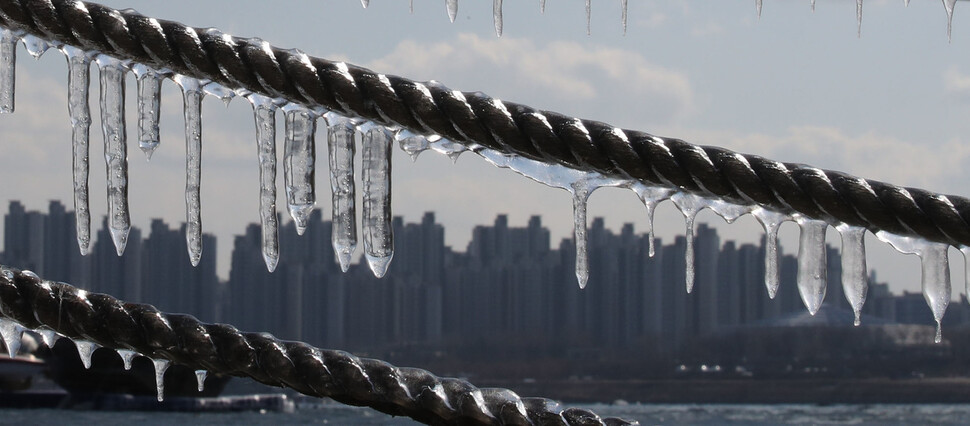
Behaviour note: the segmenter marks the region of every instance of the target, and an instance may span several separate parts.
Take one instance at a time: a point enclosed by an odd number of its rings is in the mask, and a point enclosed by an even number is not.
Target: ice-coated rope
[[[715,147],[694,145],[680,140],[655,136],[644,132],[620,129],[605,123],[575,118],[493,98],[481,93],[455,91],[435,82],[418,82],[340,62],[308,56],[300,51],[277,48],[262,40],[232,37],[213,29],[199,29],[93,3],[65,0],[0,0],[0,26],[89,51],[94,51],[224,85],[364,119],[426,135],[438,135],[476,149],[482,148],[622,179],[631,179],[653,186],[661,186],[741,204],[755,204],[771,210],[828,222],[866,228],[874,233],[881,231],[957,246],[970,246],[970,200],[861,178],[799,164],[784,163]]]
[[[307,395],[330,398],[346,404],[370,407],[388,414],[408,417],[430,424],[570,425],[620,425],[637,423],[614,418],[601,418],[591,411],[564,407],[555,401],[543,398],[522,398],[508,389],[478,388],[463,380],[437,377],[423,369],[395,367],[383,361],[357,357],[344,351],[319,349],[301,342],[282,341],[266,333],[243,333],[230,325],[202,323],[190,315],[161,313],[151,305],[125,302],[104,294],[89,293],[66,284],[43,280],[33,273],[0,266],[0,321],[5,317],[28,329],[51,330],[66,337],[121,351],[131,351],[156,360],[166,360],[211,373],[247,377],[269,385],[288,387]]]

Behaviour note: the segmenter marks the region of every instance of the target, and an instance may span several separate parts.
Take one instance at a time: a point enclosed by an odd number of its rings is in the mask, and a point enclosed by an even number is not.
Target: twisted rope
[[[23,31],[43,38],[221,84],[369,120],[389,126],[400,126],[421,134],[436,134],[474,148],[484,147],[545,162],[717,198],[741,204],[756,204],[775,211],[867,228],[874,233],[880,230],[958,246],[970,244],[970,200],[861,178],[798,164],[784,163],[714,147],[699,146],[638,131],[620,129],[605,123],[579,119],[492,98],[480,93],[454,91],[434,82],[421,83],[339,62],[309,56],[297,50],[280,49],[258,39],[239,39],[212,29],[200,29],[76,0],[0,0],[0,26]]]
[[[330,398],[346,404],[370,407],[394,416],[407,416],[428,424],[577,425],[611,425],[634,424],[628,421],[612,418],[602,419],[589,410],[562,407],[558,402],[542,398],[522,398],[508,389],[478,388],[463,380],[437,377],[423,369],[395,367],[383,361],[358,357],[343,351],[319,349],[301,342],[281,341],[266,333],[243,333],[230,325],[202,323],[190,315],[162,313],[150,305],[123,302],[108,295],[89,293],[66,284],[42,280],[32,273],[0,267],[0,314],[30,328],[47,327],[69,338],[88,340],[108,348],[133,350],[151,358],[162,358],[194,368],[221,374],[248,377],[268,385],[289,387],[307,395]]]

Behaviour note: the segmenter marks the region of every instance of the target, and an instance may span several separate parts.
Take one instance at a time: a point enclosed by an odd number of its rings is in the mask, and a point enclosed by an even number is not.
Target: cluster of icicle
[[[493,0],[493,24],[497,36],[501,36],[503,32],[503,0]],[[951,36],[953,12],[957,0],[943,0],[943,4],[947,17],[947,35],[949,40]],[[454,22],[457,16],[458,6],[458,0],[446,0],[446,9],[450,20]],[[627,34],[628,0],[620,0],[621,10],[621,18],[623,34]],[[856,14],[858,30],[858,35],[861,36],[863,0],[856,0]],[[591,35],[591,0],[585,0],[586,24],[586,33]],[[763,9],[763,0],[755,0],[757,13],[760,19]],[[539,0],[540,10],[544,14],[546,0]],[[810,0],[811,9],[814,13],[816,6],[816,0]],[[369,6],[370,0],[360,0],[365,9]],[[413,14],[413,0],[410,0],[410,10]],[[910,0],[904,0],[904,5],[909,6]]]
[[[7,349],[8,356],[12,358],[17,355],[21,347],[23,333],[28,330],[18,323],[7,318],[0,317],[0,335]],[[93,342],[79,339],[71,339],[75,345],[83,365],[87,369],[91,369],[93,354],[100,346]],[[160,402],[164,400],[164,375],[171,362],[165,359],[152,359],[155,371],[157,398]],[[32,331],[40,336],[42,340],[49,348],[53,348],[57,340],[64,337],[49,328],[43,327]],[[114,350],[122,360],[125,370],[131,370],[133,358],[142,355],[134,351],[122,349]],[[197,379],[198,391],[202,393],[207,374],[207,370],[197,370],[195,374]],[[8,269],[3,268],[0,272],[9,279],[13,281],[14,273]],[[36,275],[26,270],[22,273]]]
[[[136,73],[138,87],[139,146],[149,158],[159,144],[160,87],[164,78],[170,78],[183,90],[185,115],[187,247],[194,266],[201,257],[201,102],[207,93],[228,102],[235,96],[247,97],[254,111],[259,170],[259,215],[262,226],[262,252],[267,268],[273,272],[279,259],[276,175],[276,111],[281,108],[285,115],[284,176],[287,204],[299,234],[303,233],[316,200],[314,184],[316,123],[321,116],[326,122],[332,195],[333,247],[340,266],[346,272],[357,248],[355,157],[359,138],[362,151],[363,223],[364,257],[375,275],[383,277],[394,254],[391,215],[391,153],[394,140],[413,160],[428,148],[456,160],[461,153],[471,150],[499,168],[507,168],[548,186],[564,189],[572,194],[574,211],[575,271],[580,288],[585,288],[588,279],[586,203],[591,192],[605,186],[632,188],[646,206],[651,257],[653,253],[653,213],[658,203],[670,199],[686,218],[686,290],[694,291],[693,229],[695,216],[706,207],[730,222],[745,214],[752,214],[766,230],[765,284],[770,298],[775,296],[779,287],[777,232],[782,222],[793,221],[801,227],[797,284],[803,302],[811,314],[817,313],[826,292],[825,231],[831,224],[842,234],[842,283],[858,323],[868,288],[864,241],[865,229],[767,210],[761,206],[739,205],[664,188],[535,161],[520,156],[494,151],[472,143],[465,145],[433,135],[417,135],[405,129],[394,128],[241,90],[232,90],[216,84],[84,51],[68,46],[55,46],[66,55],[69,67],[69,111],[73,127],[74,181],[78,244],[83,255],[90,247],[90,210],[88,204],[88,139],[91,120],[88,106],[89,64],[95,61],[100,71],[100,98],[107,176],[109,228],[119,255],[123,252],[130,226],[127,195],[127,150],[124,112],[125,74],[130,70]],[[946,245],[879,232],[875,235],[901,252],[920,256],[923,263],[923,292],[939,325],[951,296]],[[0,39],[0,112],[14,111],[14,66],[17,43],[21,40],[31,56],[38,57],[53,46],[35,37],[3,29]],[[589,133],[581,121],[576,118],[572,124],[578,132]],[[502,101],[496,99],[493,106],[511,117]],[[616,137],[625,140],[627,135],[616,127]],[[549,123],[541,113],[533,113],[539,121]],[[458,100],[465,100],[460,91],[451,92]],[[970,248],[962,247],[963,254],[970,255]],[[337,64],[347,73],[347,64]]]

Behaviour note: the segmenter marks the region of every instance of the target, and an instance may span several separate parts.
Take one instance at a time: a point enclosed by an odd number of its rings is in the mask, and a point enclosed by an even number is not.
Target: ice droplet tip
[[[278,257],[270,256],[266,254],[263,254],[264,261],[266,265],[268,272],[273,273],[278,265]]]
[[[122,256],[126,248],[127,243],[128,239],[129,229],[125,228],[126,229],[111,229],[110,233],[118,256]]]
[[[393,256],[393,254],[388,256],[374,256],[367,254],[365,256],[368,264],[370,268],[374,274],[376,278],[382,278],[386,273],[388,269]]]

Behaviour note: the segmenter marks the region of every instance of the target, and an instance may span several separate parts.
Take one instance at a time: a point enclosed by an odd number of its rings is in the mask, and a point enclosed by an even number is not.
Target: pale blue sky
[[[365,11],[357,0],[299,1],[153,1],[113,0],[106,4],[200,27],[216,27],[236,36],[258,36],[282,47],[298,47],[311,54],[345,61],[420,80],[436,79],[453,88],[468,91],[480,90],[499,98],[694,142],[849,172],[860,176],[966,196],[970,157],[970,54],[970,11],[957,4],[952,43],[946,43],[946,15],[940,1],[914,0],[907,9],[901,0],[866,0],[861,38],[856,37],[855,1],[818,0],[816,13],[810,12],[809,1],[766,0],[760,21],[751,0],[688,1],[684,0],[630,1],[628,34],[622,36],[619,1],[593,1],[591,35],[587,37],[583,0],[549,1],[543,16],[535,0],[505,1],[504,36],[494,36],[490,1],[461,0],[457,22],[448,22],[443,1],[415,0],[415,14],[408,14],[407,0],[373,0]],[[425,210],[435,210],[447,229],[447,242],[463,251],[473,225],[491,222],[497,213],[509,213],[511,224],[523,225],[531,214],[541,214],[557,240],[571,233],[570,197],[563,191],[547,188],[505,170],[495,169],[473,155],[463,155],[455,166],[443,156],[426,152],[414,165],[398,150],[394,166],[394,211],[416,221]],[[5,186],[5,198],[23,199],[31,209],[45,209],[47,199],[71,200],[70,158],[64,58],[53,52],[34,62],[21,50],[18,66],[18,112],[0,120],[6,136],[0,163],[0,179],[18,181],[22,173],[44,173],[27,185]],[[242,233],[246,223],[257,221],[257,172],[251,112],[247,102],[235,100],[229,108],[210,98],[204,108],[203,217],[205,230],[220,236],[220,271],[226,271],[232,235]],[[152,216],[174,223],[183,220],[183,147],[181,98],[171,82],[164,87],[162,146],[148,165],[137,150],[132,131],[136,121],[129,115],[132,219],[144,229]],[[872,239],[869,245],[870,264],[899,289],[919,288],[919,263]],[[632,192],[604,189],[591,197],[590,216],[603,215],[614,230],[626,221],[644,227],[643,209]],[[92,129],[92,211],[98,217],[106,212],[98,121]],[[658,212],[658,235],[668,241],[684,231],[679,212],[666,202]],[[760,227],[749,216],[730,226],[718,225],[723,236],[752,242],[760,237]],[[318,173],[319,206],[331,214],[326,169]],[[962,256],[953,256],[954,289],[963,289]],[[789,243],[798,234],[794,225],[786,225],[782,232]],[[129,114],[133,114],[134,82],[129,78]],[[705,211],[700,220],[719,223],[720,219]],[[829,242],[839,244],[833,230]]]

